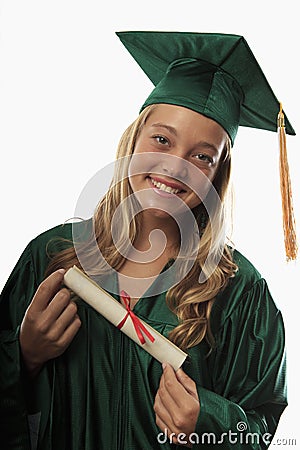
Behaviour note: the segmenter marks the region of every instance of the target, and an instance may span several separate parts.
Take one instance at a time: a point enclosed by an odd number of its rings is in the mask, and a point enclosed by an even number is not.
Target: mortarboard
[[[295,136],[295,131],[284,113],[282,108],[244,37],[239,35],[212,33],[166,32],[150,31],[131,31],[116,33],[124,45],[155,86],[140,110],[151,104],[165,103],[186,107],[202,114],[218,122],[227,132],[233,144],[239,126],[243,126],[279,132],[280,140],[280,175],[283,210],[283,222],[287,259],[297,259],[297,244],[293,211],[292,196],[287,157],[285,132]]]

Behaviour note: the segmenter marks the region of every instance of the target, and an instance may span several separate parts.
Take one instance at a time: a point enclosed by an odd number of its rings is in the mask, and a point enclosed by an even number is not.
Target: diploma
[[[95,309],[99,313],[145,350],[161,363],[164,362],[168,363],[173,367],[175,371],[179,369],[188,355],[149,325],[137,317],[130,309],[128,300],[126,308],[80,270],[75,265],[64,274],[64,283],[69,288],[79,297]],[[129,299],[124,294],[124,300]]]

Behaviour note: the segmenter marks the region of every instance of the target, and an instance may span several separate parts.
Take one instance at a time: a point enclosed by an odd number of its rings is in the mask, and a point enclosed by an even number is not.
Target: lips
[[[148,178],[149,178],[153,186],[158,189],[168,193],[171,194],[176,194],[184,192],[186,192],[182,184],[177,183],[173,181],[166,180],[158,177],[149,176]]]

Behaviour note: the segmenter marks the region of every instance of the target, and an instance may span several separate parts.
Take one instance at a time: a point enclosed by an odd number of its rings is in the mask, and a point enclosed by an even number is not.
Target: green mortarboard
[[[239,125],[243,126],[279,132],[280,152],[280,181],[282,198],[284,235],[287,260],[296,259],[298,249],[295,229],[290,178],[287,157],[285,132],[295,136],[295,131],[283,112],[281,104],[277,99],[245,39],[238,35],[213,33],[131,31],[116,33],[124,45],[155,86],[155,87],[140,110],[149,105],[161,103],[172,104],[189,108],[218,122],[227,132],[233,145]]]
[[[187,107],[217,121],[227,132],[233,144],[239,125],[273,131],[277,131],[277,117],[279,110],[279,103],[245,39],[241,36],[228,34],[206,33],[130,31],[116,33],[124,45],[156,87],[152,92],[143,105],[142,109],[151,104],[164,103]],[[296,133],[285,116],[286,133],[294,135]]]

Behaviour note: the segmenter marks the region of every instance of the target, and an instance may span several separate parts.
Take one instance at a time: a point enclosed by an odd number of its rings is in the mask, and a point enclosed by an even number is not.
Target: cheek
[[[141,175],[145,176],[153,171],[153,170],[159,163],[159,159],[158,155],[152,152],[147,152],[139,151],[133,153],[129,166],[128,173],[130,177]]]
[[[218,171],[218,164],[217,166],[208,168],[206,169],[201,169],[202,172],[208,180],[212,183],[215,178],[216,175]]]
[[[142,188],[142,182],[144,185],[145,176],[147,175],[136,175],[134,176],[130,176],[128,180],[132,190],[134,193],[138,191]]]
[[[151,150],[150,149],[150,148],[148,140],[146,140],[144,136],[141,135],[137,140],[135,144],[133,154],[141,154]]]
[[[202,199],[201,201],[195,193],[192,198],[191,198],[189,202],[187,202],[190,209],[192,209],[196,207],[202,203]]]
[[[208,193],[212,187],[212,183],[214,178],[215,171],[209,170],[210,169],[204,170],[199,170],[197,167],[197,171],[193,171],[193,174],[189,178],[187,183],[186,183],[190,191],[188,198],[189,203],[191,203],[194,205],[192,207],[196,206],[202,202],[206,197]]]

